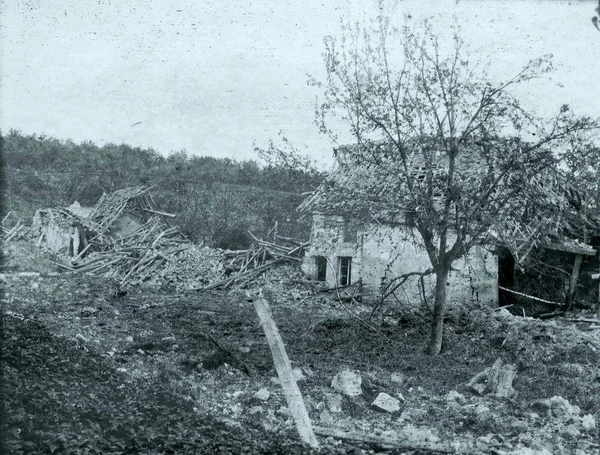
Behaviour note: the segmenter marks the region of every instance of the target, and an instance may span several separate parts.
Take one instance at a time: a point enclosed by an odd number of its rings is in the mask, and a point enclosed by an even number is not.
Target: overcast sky
[[[363,9],[374,11],[375,2],[340,0],[258,0],[253,2],[182,0],[0,0],[1,15],[0,56],[0,120],[3,133],[10,128],[77,141],[91,140],[99,144],[111,142],[150,147],[164,154],[183,149],[193,154],[242,159],[253,158],[253,143],[263,147],[282,130],[293,143],[323,163],[330,159],[333,145],[328,138],[319,134],[313,122],[315,102],[319,92],[306,84],[308,74],[321,78],[324,73],[322,58],[324,35],[338,33],[340,16],[352,19],[361,18]],[[491,60],[490,74],[501,79],[516,73],[528,60],[551,52],[557,70],[553,80],[535,84],[521,94],[526,105],[542,114],[554,112],[562,103],[570,103],[578,113],[600,117],[600,34],[591,23],[596,1],[520,0],[458,0],[448,1],[398,0],[396,15],[411,14],[414,21],[430,16],[441,31],[458,18],[464,38],[483,60]]]

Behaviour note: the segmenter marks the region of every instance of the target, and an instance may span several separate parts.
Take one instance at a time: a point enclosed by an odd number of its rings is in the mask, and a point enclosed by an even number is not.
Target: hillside
[[[176,219],[183,232],[192,240],[226,248],[243,248],[251,241],[246,233],[249,229],[259,234],[265,233],[275,221],[286,222],[281,226],[292,236],[305,238],[308,234],[306,222],[298,222],[295,209],[303,199],[303,193],[315,187],[321,176],[276,165],[261,166],[255,161],[241,161],[193,156],[181,151],[165,157],[151,149],[135,148],[125,144],[108,144],[100,147],[90,142],[77,143],[59,140],[44,136],[24,135],[15,130],[1,136],[5,176],[3,188],[4,200],[3,217],[10,211],[27,222],[38,208],[68,205],[76,200],[82,205],[93,205],[103,193],[131,186],[152,186],[157,201],[163,209],[176,215]]]

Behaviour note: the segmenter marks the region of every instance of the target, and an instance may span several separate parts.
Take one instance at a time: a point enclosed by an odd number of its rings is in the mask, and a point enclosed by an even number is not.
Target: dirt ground
[[[8,255],[3,275],[2,347],[5,453],[15,454],[44,453],[96,454],[311,453],[298,441],[259,321],[243,290],[178,293],[165,289],[138,286],[122,294],[111,280],[62,273],[47,256],[39,255],[28,246],[17,244],[3,248]],[[452,453],[533,454],[600,454],[600,330],[592,324],[553,320],[541,321],[511,315],[505,310],[453,305],[447,313],[443,353],[435,358],[424,354],[429,324],[426,309],[389,308],[369,321],[369,307],[339,302],[336,297],[299,282],[299,273],[290,266],[268,273],[257,281],[270,305],[294,368],[300,369],[304,377],[299,383],[312,422],[319,426],[385,436],[412,430],[442,444]],[[476,394],[466,386],[471,378],[499,359],[516,366],[515,398],[501,399]],[[322,453],[435,453],[424,449],[394,449],[318,436]],[[336,394],[330,385],[334,376],[345,369],[362,376],[362,396],[341,398],[341,408],[330,405]],[[370,405],[380,391],[400,399],[400,409],[392,414],[376,410]],[[254,395],[263,388],[270,393],[265,401]]]

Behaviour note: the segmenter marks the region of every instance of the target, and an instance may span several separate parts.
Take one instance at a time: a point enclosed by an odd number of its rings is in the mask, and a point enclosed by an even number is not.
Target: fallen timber
[[[239,283],[251,278],[254,278],[273,267],[286,261],[293,262],[301,262],[304,250],[310,242],[303,242],[293,239],[272,235],[274,241],[269,241],[257,238],[252,232],[248,232],[255,242],[246,250],[242,250],[225,252],[225,257],[233,257],[221,278],[199,290],[205,291],[218,288],[229,288],[235,281]],[[233,272],[233,264],[237,261],[241,261],[237,272]]]

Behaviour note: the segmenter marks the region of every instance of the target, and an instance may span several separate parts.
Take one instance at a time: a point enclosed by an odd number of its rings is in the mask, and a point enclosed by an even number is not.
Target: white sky
[[[151,147],[162,153],[184,149],[193,154],[241,159],[254,158],[253,142],[264,147],[281,130],[294,144],[322,162],[329,162],[333,145],[328,138],[319,134],[313,122],[317,89],[307,86],[307,74],[323,77],[323,36],[337,33],[340,15],[356,19],[362,10],[376,8],[373,0],[256,0],[252,2],[183,0],[0,0],[0,125],[4,133],[10,128],[77,141],[128,143],[134,146]],[[526,105],[542,114],[554,112],[562,103],[570,103],[577,113],[600,117],[600,34],[591,23],[596,1],[524,0],[397,0],[397,14],[410,13],[415,21],[431,16],[439,30],[443,30],[458,17],[464,38],[484,61],[491,60],[491,76],[505,78],[517,72],[528,60],[552,52],[557,70],[552,78],[563,85],[548,81],[531,86],[521,94]]]

